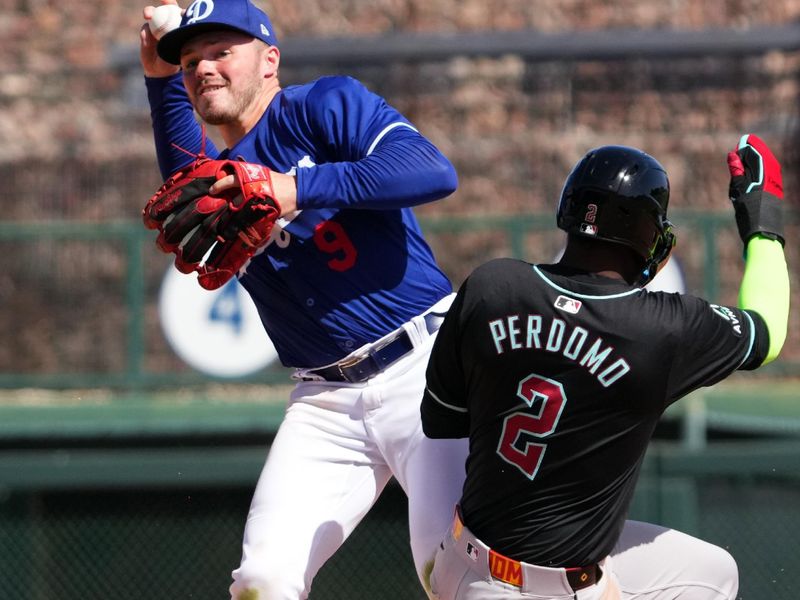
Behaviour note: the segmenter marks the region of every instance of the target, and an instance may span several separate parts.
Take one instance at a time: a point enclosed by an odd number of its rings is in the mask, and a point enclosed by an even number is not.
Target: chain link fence
[[[0,597],[33,600],[114,600],[171,599],[213,600],[226,599],[231,570],[238,565],[242,532],[252,490],[251,485],[171,488],[141,485],[129,489],[95,488],[72,490],[51,489],[5,492],[0,499]],[[738,469],[730,464],[770,442],[725,442],[725,452],[682,453],[673,447],[655,445],[649,454],[632,509],[631,518],[665,524],[729,549],[740,568],[741,600],[791,600],[795,599],[794,572],[800,561],[800,547],[796,542],[800,534],[800,468],[789,466],[800,448],[797,442],[787,443]],[[311,595],[312,600],[371,600],[387,598],[424,599],[412,564],[408,543],[405,496],[397,485],[391,483],[361,525],[317,576]]]

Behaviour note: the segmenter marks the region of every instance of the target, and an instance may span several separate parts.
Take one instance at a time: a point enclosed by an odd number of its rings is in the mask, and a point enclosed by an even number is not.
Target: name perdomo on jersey
[[[534,314],[521,315],[517,314],[494,320],[488,323],[495,350],[498,355],[507,351],[528,350],[541,350],[561,355],[585,367],[604,387],[608,387],[632,370],[626,358],[613,356],[614,348],[604,342],[602,337],[597,336],[592,339],[588,330],[579,326],[569,327],[564,320],[557,318],[547,320],[540,315]]]

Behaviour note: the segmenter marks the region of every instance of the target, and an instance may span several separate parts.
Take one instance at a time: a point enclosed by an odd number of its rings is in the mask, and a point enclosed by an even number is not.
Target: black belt
[[[315,376],[304,379],[311,380],[318,378],[333,382],[361,383],[376,375],[412,351],[414,347],[413,343],[406,329],[400,329],[394,336],[370,348],[367,354],[361,357],[343,360],[328,366],[305,370],[305,374]],[[425,314],[423,318],[428,335],[437,331],[444,317],[444,313],[435,313],[431,312]]]
[[[602,571],[598,563],[584,567],[572,568],[565,568],[567,579],[571,587],[575,591],[594,585],[602,578]]]

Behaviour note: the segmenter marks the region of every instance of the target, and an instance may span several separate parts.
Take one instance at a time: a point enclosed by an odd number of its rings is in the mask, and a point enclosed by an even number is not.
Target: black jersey
[[[424,432],[430,437],[470,437],[467,476],[460,504],[465,523],[479,539],[506,556],[539,565],[571,567],[597,563],[610,553],[622,529],[647,445],[664,408],[692,390],[715,383],[739,368],[755,368],[765,359],[769,332],[759,315],[731,307],[718,306],[688,295],[644,291],[613,279],[571,271],[559,265],[533,265],[519,260],[497,259],[477,268],[462,286],[438,334],[427,372],[427,386],[421,408]]]

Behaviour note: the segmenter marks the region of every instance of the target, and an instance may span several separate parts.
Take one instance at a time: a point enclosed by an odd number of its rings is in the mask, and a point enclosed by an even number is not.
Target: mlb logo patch
[[[570,314],[577,314],[582,306],[582,302],[578,300],[574,299],[561,295],[556,298],[554,305],[557,309],[561,310]]]
[[[597,226],[587,223],[582,223],[580,229],[581,232],[587,235],[593,235],[591,236],[597,235]]]
[[[468,541],[466,548],[467,555],[474,561],[477,562],[478,558],[478,549],[470,543]]]

